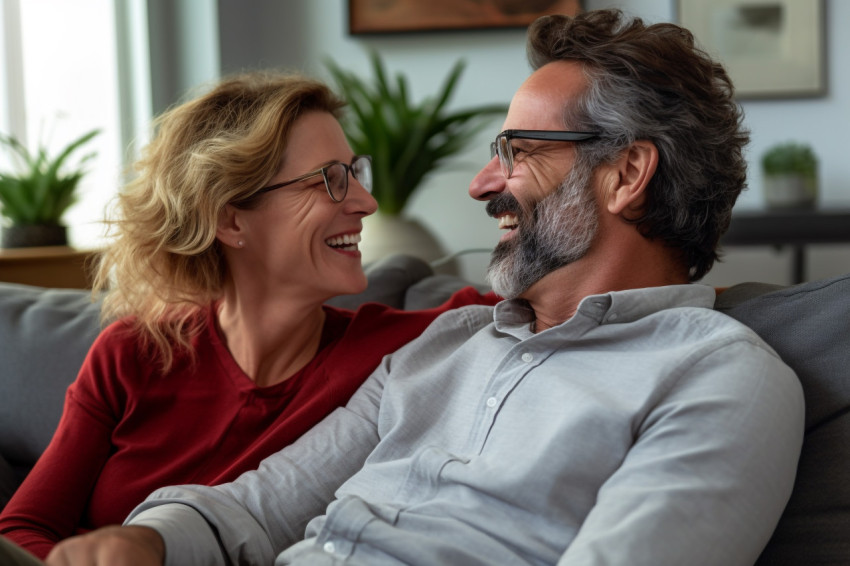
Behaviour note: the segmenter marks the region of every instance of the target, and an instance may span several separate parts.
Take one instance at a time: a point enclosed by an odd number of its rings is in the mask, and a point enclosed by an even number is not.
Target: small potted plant
[[[761,161],[766,205],[770,208],[811,208],[816,204],[818,190],[817,175],[817,158],[809,145],[799,143],[787,142],[772,146],[764,154]]]
[[[430,173],[446,165],[450,158],[468,147],[473,138],[497,116],[504,116],[508,108],[506,104],[482,105],[450,111],[447,106],[465,66],[465,61],[457,60],[438,91],[416,104],[409,99],[407,79],[401,72],[390,78],[378,54],[373,51],[370,55],[374,78],[365,79],[341,68],[330,59],[325,62],[349,107],[343,123],[349,143],[356,154],[367,154],[373,157],[373,194],[379,205],[378,213],[364,220],[364,238],[361,248],[364,263],[394,253],[411,253],[429,261],[445,255],[440,245],[427,229],[415,220],[401,217],[402,211],[411,196]]]
[[[42,144],[33,154],[14,136],[0,135],[0,144],[8,150],[18,165],[17,172],[0,172],[0,214],[6,221],[2,227],[2,248],[67,245],[67,227],[61,223],[64,213],[77,199],[77,186],[86,172],[82,165],[96,154],[90,153],[82,157],[76,166],[67,171],[63,168],[70,155],[98,134],[99,130],[95,129],[72,141],[55,157],[51,157]]]

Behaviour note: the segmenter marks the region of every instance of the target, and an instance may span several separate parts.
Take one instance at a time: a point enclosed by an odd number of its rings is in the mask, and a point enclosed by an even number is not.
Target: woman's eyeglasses
[[[262,188],[256,194],[268,192],[318,175],[322,175],[328,194],[334,202],[342,202],[347,194],[349,182],[349,172],[370,194],[372,190],[372,178],[371,157],[367,155],[358,155],[353,157],[350,165],[338,161],[330,163],[314,171],[309,172],[296,178]]]

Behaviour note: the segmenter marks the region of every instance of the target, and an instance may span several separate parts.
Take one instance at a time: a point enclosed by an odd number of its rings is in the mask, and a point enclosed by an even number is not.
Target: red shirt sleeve
[[[444,303],[435,309],[442,312],[468,305],[487,305],[492,306],[504,299],[492,291],[482,294],[475,288],[471,286],[467,286],[457,291]]]
[[[101,469],[109,456],[111,443],[110,438],[117,421],[115,405],[121,395],[117,390],[120,386],[120,380],[115,379],[115,360],[120,361],[123,356],[116,356],[115,349],[121,347],[120,339],[123,329],[120,325],[114,325],[102,333],[95,342],[87,356],[75,382],[70,386],[66,396],[62,418],[49,445],[0,515],[0,533],[39,557],[44,558],[58,541],[75,533]]]

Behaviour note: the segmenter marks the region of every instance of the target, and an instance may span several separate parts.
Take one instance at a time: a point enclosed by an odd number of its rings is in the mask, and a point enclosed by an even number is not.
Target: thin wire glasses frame
[[[601,134],[597,132],[566,131],[550,130],[529,130],[509,129],[497,134],[495,141],[490,143],[490,158],[498,156],[503,173],[506,178],[511,178],[513,170],[515,153],[510,143],[512,139],[524,139],[548,141],[581,142],[598,138]]]
[[[260,194],[274,190],[305,180],[318,175],[322,176],[328,194],[334,202],[342,202],[347,194],[349,183],[349,172],[370,194],[372,190],[372,180],[371,155],[355,155],[352,159],[350,164],[335,161],[324,166],[319,169],[309,172],[295,178],[259,189],[256,194]]]

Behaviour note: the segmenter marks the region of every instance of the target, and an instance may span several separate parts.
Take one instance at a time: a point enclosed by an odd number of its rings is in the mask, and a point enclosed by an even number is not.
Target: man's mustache
[[[491,200],[487,202],[486,211],[490,217],[494,217],[506,213],[511,213],[521,215],[523,212],[517,199],[511,194],[507,192],[502,192]]]

